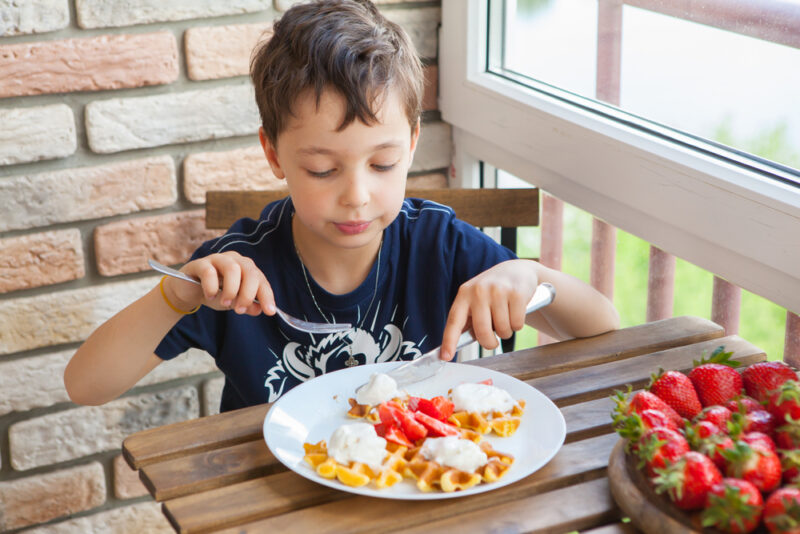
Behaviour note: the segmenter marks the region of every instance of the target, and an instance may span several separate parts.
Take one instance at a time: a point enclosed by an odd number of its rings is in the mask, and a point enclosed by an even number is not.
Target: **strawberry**
[[[700,421],[692,425],[687,425],[685,429],[685,433],[691,449],[706,455],[722,470],[725,466],[726,461],[721,452],[734,447],[734,442],[732,438],[724,433],[714,424],[708,421]]]
[[[784,487],[777,490],[769,496],[765,504],[763,515],[764,523],[772,534],[800,534],[800,489],[795,487]]]
[[[770,394],[768,402],[768,409],[776,419],[777,424],[782,424],[787,421],[786,417],[788,416],[795,420],[800,419],[800,383],[796,380],[787,380]]]
[[[652,375],[650,384],[647,389],[652,393],[659,397],[675,410],[681,416],[688,419],[692,419],[699,413],[702,408],[691,380],[683,373],[676,371],[664,371],[660,368],[658,373]]]
[[[699,399],[704,407],[719,404],[724,404],[742,393],[743,385],[741,376],[732,368],[742,363],[731,359],[733,352],[723,352],[723,347],[718,347],[708,360],[695,361],[695,366],[688,375],[695,388]]]
[[[798,380],[798,376],[789,366],[782,362],[759,362],[748,367],[742,373],[743,385],[748,395],[761,402],[766,402],[771,392],[788,380]]]
[[[776,453],[769,450],[761,444],[753,445],[741,440],[736,442],[733,448],[722,452],[727,462],[725,470],[727,476],[746,480],[754,484],[760,491],[767,492],[771,491],[777,487],[781,480],[781,463]]]
[[[661,411],[651,408],[643,409],[638,413],[633,410],[627,398],[620,392],[614,397],[615,405],[612,416],[615,431],[622,437],[629,440],[629,446],[636,448],[638,441],[647,430],[655,428],[666,428],[677,431],[680,427],[676,422]]]
[[[725,407],[729,409],[733,413],[739,412],[740,413],[749,413],[753,411],[766,409],[761,403],[753,398],[746,395],[741,395],[732,399],[725,404]]]
[[[743,441],[755,449],[758,449],[771,452],[776,452],[777,448],[774,441],[767,435],[761,432],[754,431],[746,433],[739,438]]]
[[[709,406],[702,410],[695,420],[696,422],[703,421],[708,421],[713,423],[718,426],[722,431],[726,430],[728,426],[727,424],[732,418],[732,412],[723,406],[717,405]]]
[[[785,484],[791,484],[796,485],[798,481],[796,480],[798,475],[800,475],[800,450],[792,449],[788,450],[779,450],[779,456],[781,460],[782,470],[782,479]]]
[[[644,410],[651,409],[657,410],[663,412],[675,425],[677,429],[683,426],[683,420],[677,412],[657,396],[647,391],[640,391],[635,394],[629,400],[631,389],[629,386],[627,394],[617,390],[613,398],[616,405],[615,412],[622,413],[629,415],[633,413],[641,414]]]
[[[714,485],[709,492],[706,506],[701,515],[702,527],[713,527],[724,532],[735,534],[743,534],[751,532],[757,528],[763,511],[763,499],[759,490],[751,483],[741,479],[725,478],[720,482]]]
[[[744,415],[744,422],[743,426],[744,432],[761,432],[770,435],[774,432],[774,423],[775,419],[771,413],[765,410],[755,410]]]
[[[652,479],[658,493],[667,493],[676,506],[685,510],[694,510],[703,508],[706,502],[708,493],[713,486],[722,480],[722,476],[719,470],[709,458],[700,453],[690,450],[675,462],[662,469],[656,469],[656,477]]]
[[[775,441],[779,448],[786,449],[795,449],[800,448],[800,420],[796,420],[789,417],[786,423],[775,428]]]
[[[690,450],[689,445],[685,437],[676,431],[664,428],[654,428],[646,432],[640,439],[635,450],[641,461],[639,467],[645,467],[649,477],[655,476],[657,469],[663,468],[669,463],[673,463]]]

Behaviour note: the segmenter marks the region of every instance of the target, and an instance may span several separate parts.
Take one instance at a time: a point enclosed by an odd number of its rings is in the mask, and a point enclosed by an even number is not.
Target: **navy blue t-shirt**
[[[361,364],[412,359],[440,344],[450,306],[461,284],[496,264],[516,256],[471,225],[457,219],[450,208],[430,201],[406,199],[398,216],[385,230],[380,255],[364,282],[352,292],[341,295],[330,294],[308,276],[310,288],[325,317],[320,314],[309,292],[293,242],[291,220],[294,209],[289,197],[265,206],[258,221],[243,219],[236,222],[225,235],[205,243],[193,254],[192,259],[231,250],[251,258],[267,277],[279,306],[289,314],[311,321],[350,322],[354,329],[332,334],[309,334],[291,328],[276,316],[260,315],[256,317],[202,307],[197,313],[183,317],[162,340],[155,352],[162,359],[170,359],[194,346],[211,354],[226,378],[220,409],[225,411],[276,400],[280,395],[309,378],[343,368],[351,355]]]

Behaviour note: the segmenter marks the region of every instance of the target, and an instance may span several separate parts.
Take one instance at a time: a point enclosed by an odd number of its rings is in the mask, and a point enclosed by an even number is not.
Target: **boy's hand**
[[[454,355],[458,338],[465,329],[471,328],[476,339],[485,349],[495,349],[498,345],[495,333],[505,340],[516,331],[522,329],[525,323],[525,307],[532,297],[538,283],[538,278],[534,270],[529,267],[531,262],[524,260],[510,260],[494,266],[461,285],[449,313],[443,337],[440,355],[443,360],[451,360]]]
[[[164,287],[171,302],[181,309],[189,310],[201,304],[208,306],[216,310],[225,310],[232,309],[239,314],[258,315],[262,312],[272,316],[275,312],[274,295],[266,278],[251,259],[232,251],[207,256],[187,263],[180,270],[186,274],[197,278],[202,282],[200,286],[173,278],[167,278],[164,282]],[[254,303],[254,298],[260,302]]]

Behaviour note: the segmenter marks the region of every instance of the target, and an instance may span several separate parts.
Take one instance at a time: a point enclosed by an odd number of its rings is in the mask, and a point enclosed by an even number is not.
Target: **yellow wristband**
[[[171,309],[176,312],[183,315],[193,314],[200,309],[201,305],[196,306],[195,308],[189,311],[183,311],[179,309],[170,302],[166,295],[163,285],[163,283],[167,276],[163,276],[160,281],[159,286],[162,296],[164,300]]]

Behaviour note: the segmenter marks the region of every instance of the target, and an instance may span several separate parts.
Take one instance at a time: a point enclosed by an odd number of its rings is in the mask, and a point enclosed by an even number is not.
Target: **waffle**
[[[406,448],[392,443],[387,444],[387,456],[383,461],[380,469],[376,471],[364,463],[352,462],[348,465],[339,464],[334,458],[328,456],[326,442],[323,440],[315,444],[304,443],[305,454],[303,459],[321,476],[328,479],[337,479],[344,484],[353,487],[363,486],[372,481],[378,489],[388,488],[400,481],[403,477],[402,473],[407,463],[405,459]]]
[[[427,459],[422,455],[420,446],[409,450],[405,453],[406,464],[403,473],[407,477],[415,480],[417,488],[421,491],[428,492],[439,489],[445,492],[461,491],[472,487],[482,482],[495,482],[504,476],[515,459],[511,455],[495,451],[488,442],[482,442],[478,445],[488,457],[488,462],[471,473],[448,467]]]
[[[519,400],[512,409],[507,412],[492,412],[486,413],[468,412],[464,411],[453,413],[447,421],[462,429],[472,430],[484,435],[494,432],[497,436],[508,437],[514,434],[519,427],[524,410],[525,404],[525,400]]]

